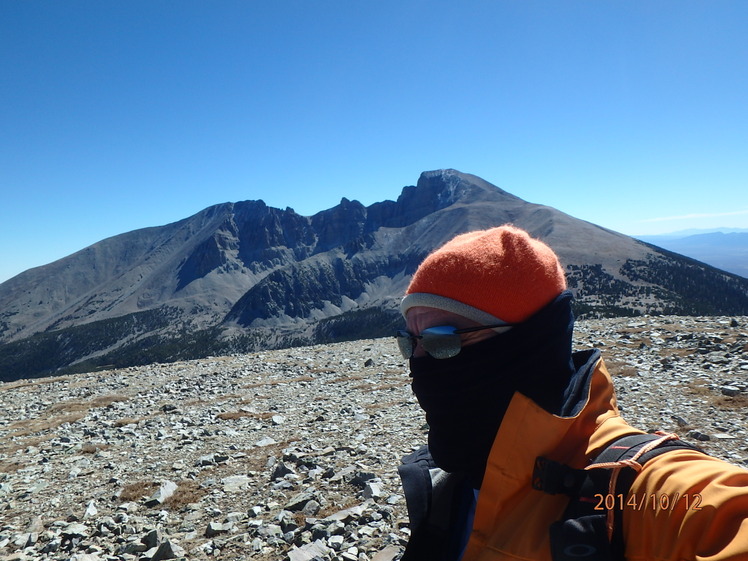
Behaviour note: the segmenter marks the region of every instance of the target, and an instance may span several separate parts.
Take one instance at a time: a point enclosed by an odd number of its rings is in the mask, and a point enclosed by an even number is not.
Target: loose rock
[[[410,390],[407,366],[390,338],[145,366],[0,384],[0,548],[5,558],[59,561],[137,561],[187,558],[191,560],[397,561],[408,539],[407,510],[396,469],[402,457],[427,441],[425,418]],[[623,417],[637,428],[674,432],[714,455],[740,465],[746,465],[748,385],[748,318],[707,318],[653,317],[577,321],[575,347],[599,346],[615,382]]]

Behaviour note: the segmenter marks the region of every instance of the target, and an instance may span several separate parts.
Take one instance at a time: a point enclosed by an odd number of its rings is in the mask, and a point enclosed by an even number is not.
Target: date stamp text
[[[622,494],[598,494],[593,495],[596,503],[594,509],[597,511],[610,510],[621,510],[628,509],[641,511],[647,509],[663,511],[672,511],[678,508],[679,504],[687,510],[701,510],[701,506],[702,498],[700,494],[682,494],[677,493],[673,494],[655,493],[626,496]]]

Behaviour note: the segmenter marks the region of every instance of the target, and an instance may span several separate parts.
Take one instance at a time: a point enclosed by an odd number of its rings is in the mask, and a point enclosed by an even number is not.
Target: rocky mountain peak
[[[36,268],[0,285],[0,380],[46,375],[64,369],[82,371],[104,365],[122,366],[194,358],[221,353],[381,336],[400,326],[397,303],[422,258],[458,233],[512,223],[547,242],[558,253],[581,315],[600,316],[665,313],[699,315],[748,313],[748,281],[585,222],[550,207],[529,203],[475,176],[450,169],[423,172],[415,186],[404,187],[396,201],[387,200],[367,206],[344,197],[336,207],[303,217],[291,209],[272,208],[260,200],[219,204],[173,224],[134,231],[110,238],[47,266]]]
[[[417,185],[422,197],[429,193],[436,197],[444,207],[459,201],[466,202],[474,202],[482,198],[489,197],[494,198],[498,196],[502,198],[510,198],[514,200],[522,200],[474,175],[464,173],[454,169],[442,169],[421,173]]]

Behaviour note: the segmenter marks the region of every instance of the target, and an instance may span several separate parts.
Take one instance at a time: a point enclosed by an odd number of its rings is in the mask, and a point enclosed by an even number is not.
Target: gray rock
[[[144,504],[149,507],[154,507],[162,504],[176,492],[177,488],[177,484],[171,481],[167,480],[162,482],[159,488]]]
[[[67,525],[62,529],[61,534],[68,538],[81,537],[87,537],[90,533],[89,528],[83,524],[74,522]]]
[[[319,513],[321,507],[320,503],[316,500],[312,499],[307,502],[302,509],[301,512],[307,516],[314,516]]]
[[[245,475],[234,475],[222,479],[223,488],[226,493],[237,493],[248,489],[253,479]]]
[[[230,525],[225,524],[217,522],[210,522],[207,526],[206,530],[204,535],[209,538],[214,537],[229,531]]]
[[[260,447],[265,447],[278,443],[272,438],[267,436],[265,437],[255,443],[255,446]]]
[[[344,537],[341,535],[333,535],[328,539],[327,543],[329,547],[335,551],[339,551],[342,549],[344,542]]]
[[[151,529],[140,541],[149,549],[157,547],[161,541],[161,532],[157,529]]]
[[[687,434],[687,436],[696,440],[703,441],[710,441],[711,437],[708,435],[699,431],[693,430]]]
[[[305,491],[294,496],[287,502],[284,508],[286,510],[294,512],[296,511],[300,511],[311,501],[316,501],[317,496],[314,491]]]
[[[720,388],[720,390],[723,395],[733,397],[739,394],[741,391],[739,387],[729,385],[725,385]]]
[[[376,482],[369,482],[365,487],[363,493],[364,498],[368,498],[375,499],[381,498],[382,494],[382,488],[380,484]]]
[[[286,466],[284,462],[279,462],[274,468],[273,472],[271,476],[271,480],[275,480],[280,479],[295,472]]]
[[[394,561],[395,558],[403,552],[398,546],[389,545],[383,549],[375,554],[371,561]]]
[[[311,561],[317,558],[325,558],[333,552],[324,543],[318,540],[310,544],[305,545],[299,548],[293,548],[288,553],[288,561]]]
[[[31,532],[24,533],[15,535],[12,541],[13,545],[19,548],[24,549],[33,546],[36,542],[38,538],[38,534]]]
[[[151,556],[150,561],[158,561],[174,559],[184,557],[186,552],[181,546],[168,540],[166,540],[160,543]]]
[[[325,520],[330,521],[338,521],[347,523],[359,517],[364,512],[365,508],[363,505],[357,505],[352,507],[339,511],[326,517]]]
[[[88,518],[92,518],[98,514],[98,511],[95,504],[95,500],[94,502],[93,500],[88,503],[85,511],[83,517],[84,519]]]

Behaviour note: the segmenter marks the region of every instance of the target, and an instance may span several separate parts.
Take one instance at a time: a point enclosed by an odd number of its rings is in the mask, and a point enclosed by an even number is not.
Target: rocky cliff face
[[[62,367],[83,370],[106,365],[122,365],[198,357],[228,351],[306,344],[331,338],[384,335],[399,322],[395,308],[413,272],[425,255],[459,233],[511,222],[549,243],[559,253],[580,311],[589,316],[652,313],[707,314],[748,314],[748,281],[569,216],[549,207],[528,203],[476,177],[453,170],[423,172],[416,186],[405,187],[398,199],[366,206],[344,198],[339,205],[310,217],[270,207],[259,201],[220,204],[174,224],[132,232],[104,240],[58,262],[23,273],[0,286],[0,380],[48,374]]]

